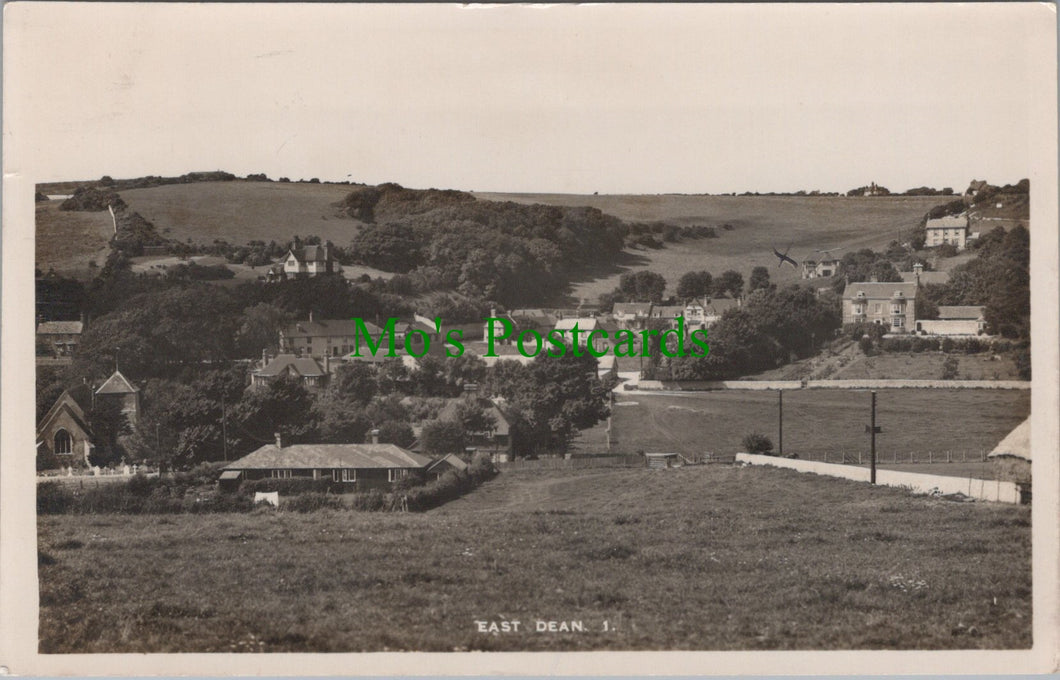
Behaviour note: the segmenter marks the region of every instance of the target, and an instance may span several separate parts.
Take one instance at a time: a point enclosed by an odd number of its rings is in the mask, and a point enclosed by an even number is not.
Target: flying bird
[[[798,269],[798,263],[787,254],[791,246],[787,248],[784,253],[781,253],[773,246],[773,252],[778,258],[778,267],[782,266],[786,262],[790,264],[794,268]]]

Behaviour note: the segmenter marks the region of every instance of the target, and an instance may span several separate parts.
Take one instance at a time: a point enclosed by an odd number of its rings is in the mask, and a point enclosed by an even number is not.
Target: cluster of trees
[[[674,295],[669,298],[668,302],[685,301],[698,298],[723,297],[737,298],[743,294],[745,284],[743,275],[733,270],[727,270],[716,278],[709,271],[693,271],[685,273],[678,282]],[[665,301],[666,279],[661,275],[648,269],[634,272],[626,272],[620,276],[618,287],[612,291],[601,295],[598,301],[602,309],[609,309],[617,302],[652,302],[659,305]],[[766,287],[770,285],[768,271],[765,267],[756,267],[753,272],[748,290],[752,291],[759,287]]]
[[[930,187],[922,186],[909,189],[901,194],[908,196],[935,196],[939,195],[946,196],[954,195],[954,190],[950,187],[946,187],[940,190]]]
[[[461,192],[414,191],[382,185],[353,192],[354,207],[346,210],[366,218],[364,200],[379,193],[372,207],[374,222],[360,232],[350,247],[350,258],[356,262],[407,275],[403,282],[414,294],[435,291],[456,291],[470,298],[491,300],[509,307],[540,301],[543,292],[563,290],[573,273],[586,266],[608,263],[623,247],[624,224],[592,208],[572,208],[479,201]]]
[[[765,285],[748,294],[742,308],[727,310],[709,330],[710,353],[705,357],[686,357],[669,359],[669,365],[659,364],[657,376],[680,380],[724,380],[777,367],[813,354],[819,345],[829,340],[842,321],[837,297],[831,294],[818,297],[812,290],[795,284],[778,290],[773,285]]]

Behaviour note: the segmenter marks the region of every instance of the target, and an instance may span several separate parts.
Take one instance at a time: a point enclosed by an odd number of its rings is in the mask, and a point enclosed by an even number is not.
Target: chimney
[[[913,264],[913,269],[915,278],[915,282],[918,288],[920,287],[920,278],[923,271],[923,264],[918,262],[918,263]]]
[[[309,312],[309,316],[308,318],[309,322],[313,322],[313,312],[311,309]]]
[[[372,444],[379,444],[379,429],[372,429],[371,434]]]
[[[277,448],[283,448],[283,441],[282,434],[277,431],[274,436],[275,436],[275,444]]]
[[[262,368],[264,368],[267,364],[268,360],[268,356],[267,349],[263,347],[262,354]]]

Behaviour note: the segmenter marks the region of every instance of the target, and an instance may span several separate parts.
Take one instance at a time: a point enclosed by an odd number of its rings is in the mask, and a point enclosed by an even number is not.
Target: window
[[[875,314],[879,314],[881,310],[881,304],[879,303],[874,303],[873,308],[873,313]]]
[[[64,429],[59,429],[54,436],[54,450],[55,454],[64,455],[72,455],[72,439],[69,433]]]
[[[271,473],[271,478],[284,479],[290,479],[292,476],[292,471],[288,469],[274,469]]]
[[[901,305],[895,304],[893,305],[892,306],[892,314],[900,314],[902,313],[902,309]]]
[[[892,328],[902,328],[904,324],[903,317],[893,317],[892,320]]]
[[[408,469],[389,469],[388,472],[388,482],[394,482],[406,478],[408,475]]]
[[[335,472],[341,472],[341,482],[351,483],[356,482],[356,469],[343,469]]]

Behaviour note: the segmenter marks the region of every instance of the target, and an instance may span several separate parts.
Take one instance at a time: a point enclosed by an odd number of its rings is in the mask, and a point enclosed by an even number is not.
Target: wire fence
[[[878,464],[929,464],[983,462],[987,460],[988,451],[984,449],[947,449],[941,450],[900,451],[896,450],[877,450],[876,459]],[[801,459],[820,462],[863,465],[870,464],[870,450],[862,451],[805,451],[790,451]]]

